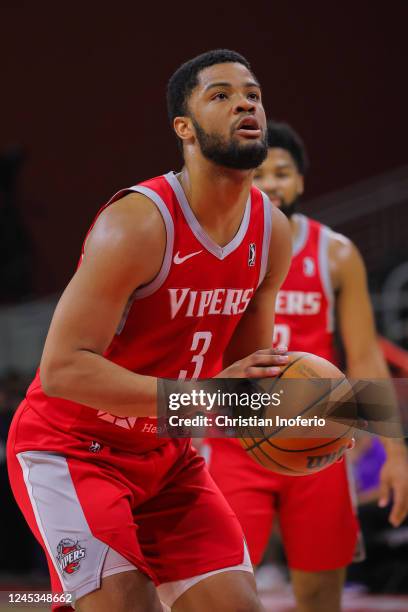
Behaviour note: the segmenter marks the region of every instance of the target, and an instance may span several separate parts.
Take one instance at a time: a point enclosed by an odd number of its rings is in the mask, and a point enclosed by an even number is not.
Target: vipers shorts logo
[[[80,569],[80,562],[86,555],[86,549],[80,546],[78,542],[68,538],[65,538],[60,541],[57,547],[57,560],[61,570],[64,571],[68,574],[72,574]]]

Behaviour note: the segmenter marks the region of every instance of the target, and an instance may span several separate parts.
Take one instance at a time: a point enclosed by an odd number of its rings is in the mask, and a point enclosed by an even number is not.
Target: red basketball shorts
[[[46,553],[53,592],[73,591],[78,598],[99,587],[105,561],[109,558],[110,573],[115,573],[123,563],[136,567],[152,579],[156,585],[171,583],[244,563],[244,550],[242,530],[235,516],[209,475],[204,462],[186,439],[171,439],[158,448],[139,454],[99,445],[97,441],[75,438],[70,434],[58,433],[24,402],[16,414],[10,430],[8,445],[8,465],[11,484],[16,499],[27,521]],[[46,448],[38,449],[39,439]],[[58,448],[54,447],[58,435]]]
[[[252,562],[256,565],[260,563],[268,542],[274,517],[278,515],[281,533],[289,568],[307,571],[319,571],[340,568],[349,564],[355,555],[358,532],[358,522],[355,514],[345,460],[339,462],[318,473],[308,476],[295,477],[276,474],[260,466],[248,456],[236,440],[225,439],[206,440],[210,472],[240,521],[248,546]]]

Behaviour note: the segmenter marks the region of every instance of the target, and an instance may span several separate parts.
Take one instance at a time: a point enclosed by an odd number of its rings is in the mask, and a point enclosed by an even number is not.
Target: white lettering
[[[214,290],[205,290],[199,291],[188,288],[169,288],[170,306],[171,318],[174,319],[177,315],[180,316],[182,312],[184,317],[203,317],[209,315],[239,315],[245,312],[249,304],[254,292],[254,288],[241,289],[231,288],[218,288]]]
[[[222,299],[224,295],[226,290],[218,288],[214,290],[213,295],[208,313],[212,315],[221,314],[222,310]],[[217,306],[219,303],[220,307],[218,309]]]
[[[321,306],[322,294],[319,292],[286,291],[285,291],[283,290],[278,292],[275,308],[277,315],[312,315],[320,313]]]
[[[170,299],[171,313],[171,317],[173,320],[179,311],[187,296],[190,290],[189,288],[174,289],[169,288]],[[180,290],[182,292],[178,299],[177,295]]]
[[[188,309],[186,315],[188,317],[190,317],[194,316],[193,312],[197,296],[197,292],[195,291],[191,291],[190,296],[189,304]]]
[[[228,289],[226,298],[222,314],[227,315],[238,314],[238,308],[242,297],[243,291],[242,289]]]
[[[254,289],[246,289],[243,294],[242,301],[242,305],[238,312],[241,314],[241,313],[245,312],[245,311],[249,304],[251,298],[254,291]]]
[[[214,291],[210,290],[208,291],[202,291],[201,293],[199,306],[197,316],[201,317],[204,316],[204,312],[205,310],[209,305],[210,304],[213,292]]]

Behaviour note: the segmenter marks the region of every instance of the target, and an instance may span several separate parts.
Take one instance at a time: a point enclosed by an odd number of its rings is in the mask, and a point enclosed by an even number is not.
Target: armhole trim
[[[266,274],[269,255],[270,247],[271,236],[272,226],[272,205],[268,197],[265,193],[261,192],[263,200],[264,222],[264,227],[262,247],[261,263],[260,268],[259,277],[257,289],[263,281]]]
[[[330,229],[326,226],[322,226],[320,230],[318,253],[319,268],[321,281],[326,298],[328,302],[327,311],[327,332],[333,332],[335,328],[335,311],[334,306],[335,302],[334,297],[334,292],[330,276],[329,263],[329,251]]]
[[[160,270],[154,279],[146,285],[135,290],[129,299],[116,332],[117,336],[121,333],[124,327],[131,308],[135,300],[146,298],[153,294],[163,285],[167,278],[170,270],[172,260],[174,241],[174,222],[168,208],[161,197],[153,190],[149,188],[141,186],[131,187],[129,191],[140,193],[150,199],[157,207],[164,221],[166,233],[166,246],[163,261]]]

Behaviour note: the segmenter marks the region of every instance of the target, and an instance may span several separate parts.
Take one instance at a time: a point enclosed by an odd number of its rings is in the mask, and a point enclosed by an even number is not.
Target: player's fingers
[[[390,488],[387,482],[383,480],[380,481],[379,493],[379,497],[378,506],[382,508],[386,507],[388,504],[390,500]]]
[[[255,352],[254,354],[268,355],[279,354],[284,354],[288,352],[288,350],[287,346],[281,345],[275,348],[261,349]]]
[[[273,377],[277,376],[281,374],[281,368],[274,366],[264,367],[266,366],[252,366],[248,365],[244,370],[244,376],[248,378],[262,378]]]
[[[394,499],[392,509],[389,518],[390,523],[395,527],[399,526],[406,517],[408,513],[408,491],[404,489],[404,491],[397,487],[394,491]]]
[[[255,353],[249,356],[247,365],[264,366],[274,366],[285,365],[289,362],[289,358],[287,355],[275,354],[261,354]]]

